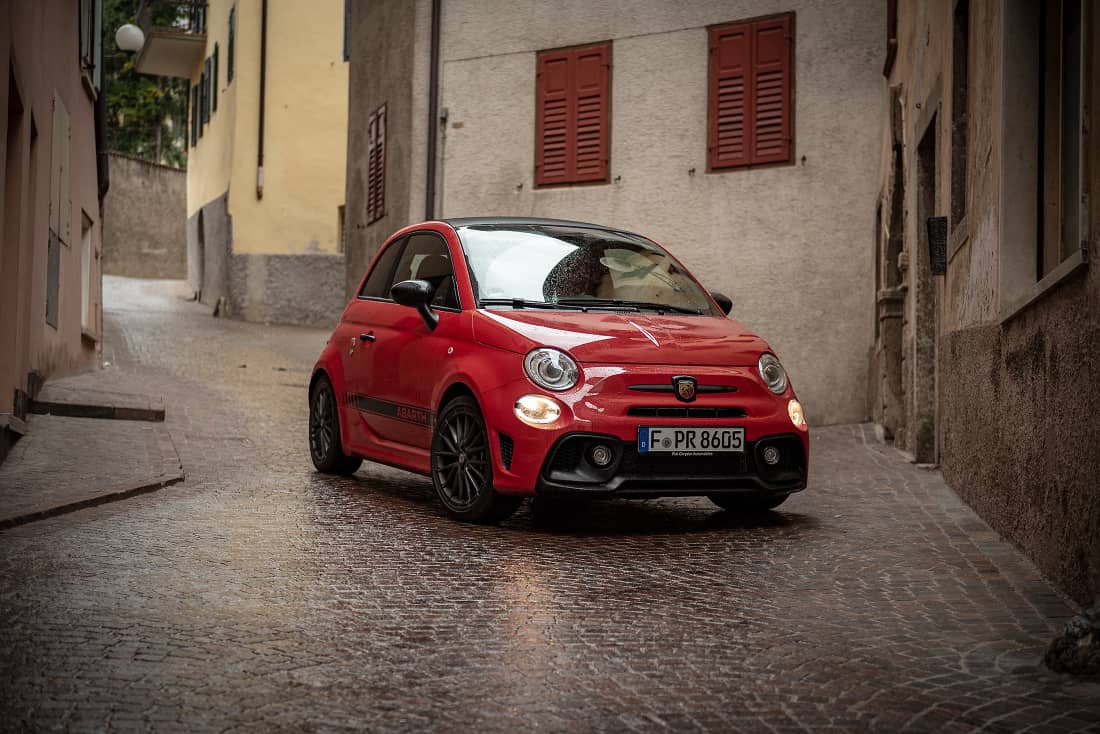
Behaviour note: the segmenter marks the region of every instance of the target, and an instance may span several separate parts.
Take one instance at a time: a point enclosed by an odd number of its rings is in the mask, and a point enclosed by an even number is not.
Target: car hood
[[[502,310],[482,309],[475,320],[475,337],[480,343],[522,354],[540,346],[554,347],[568,352],[581,363],[611,363],[733,366],[755,365],[760,353],[770,349],[765,341],[748,331],[735,320],[713,317],[630,312]]]

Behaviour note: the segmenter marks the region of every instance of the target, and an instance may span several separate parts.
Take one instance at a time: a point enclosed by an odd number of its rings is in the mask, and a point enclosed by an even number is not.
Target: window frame
[[[403,235],[393,240],[383,244],[363,279],[357,292],[356,300],[365,300],[381,302],[394,302],[391,297],[368,296],[363,293],[371,277],[382,263],[382,257],[389,249],[396,249],[397,254],[389,269],[387,277],[391,282],[410,235]]]
[[[796,133],[797,83],[796,65],[797,57],[797,12],[792,10],[707,26],[708,35],[707,74],[707,100],[706,173],[716,173],[795,165],[797,161],[797,137]],[[715,157],[717,146],[717,122],[718,110],[715,92],[717,85],[715,40],[722,33],[740,26],[753,33],[753,26],[785,19],[788,23],[788,48],[786,92],[787,96],[786,114],[789,132],[787,160],[754,161],[751,149],[747,152],[748,162],[732,164],[716,164]],[[756,120],[746,118],[744,135],[746,148],[751,145],[756,133]],[[750,68],[746,77],[746,104],[749,91],[756,94],[751,85],[755,77],[754,59],[750,48]]]
[[[406,248],[413,237],[421,235],[429,235],[439,240],[442,244],[452,265],[452,277],[454,281],[454,290],[459,306],[454,307],[429,304],[431,309],[450,313],[460,313],[464,310],[462,304],[463,300],[458,281],[454,253],[446,237],[438,231],[432,230],[417,230],[403,234],[389,243],[383,245],[374,263],[363,279],[357,292],[356,299],[362,301],[369,301],[391,303],[396,303],[391,297],[365,296],[363,293],[372,274],[381,263],[381,253],[393,247],[399,249],[387,276],[390,282],[390,288],[394,285],[393,279],[404,255]],[[462,261],[465,265],[465,253],[464,250]]]

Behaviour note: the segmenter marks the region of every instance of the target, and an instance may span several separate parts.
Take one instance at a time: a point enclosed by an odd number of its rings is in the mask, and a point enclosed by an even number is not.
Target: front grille
[[[748,470],[746,453],[725,453],[708,456],[676,456],[660,453],[639,453],[631,447],[625,451],[620,468],[620,474],[656,478],[667,476],[678,477],[691,475],[700,476],[727,476],[745,474]]]
[[[735,407],[704,407],[698,406],[680,407],[634,406],[627,411],[627,416],[669,418],[741,418],[747,415],[743,408]]]
[[[581,440],[568,440],[561,443],[554,455],[552,464],[550,468],[552,472],[573,472],[577,467],[580,460],[580,456]]]
[[[506,434],[500,433],[499,438],[502,463],[505,469],[510,469],[513,458],[514,450],[514,442],[512,438]]]

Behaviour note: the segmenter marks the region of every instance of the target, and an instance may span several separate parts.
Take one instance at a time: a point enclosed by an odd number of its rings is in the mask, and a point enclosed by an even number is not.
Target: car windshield
[[[579,226],[550,224],[500,225],[460,226],[457,231],[471,269],[480,306],[509,305],[516,307],[596,308],[669,311],[707,315],[717,315],[708,295],[660,246],[637,235]]]

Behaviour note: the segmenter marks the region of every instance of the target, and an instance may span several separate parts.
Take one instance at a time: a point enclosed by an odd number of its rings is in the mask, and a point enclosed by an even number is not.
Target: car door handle
[[[373,333],[362,333],[358,336],[361,342],[366,342],[368,341],[373,342],[377,339]]]

